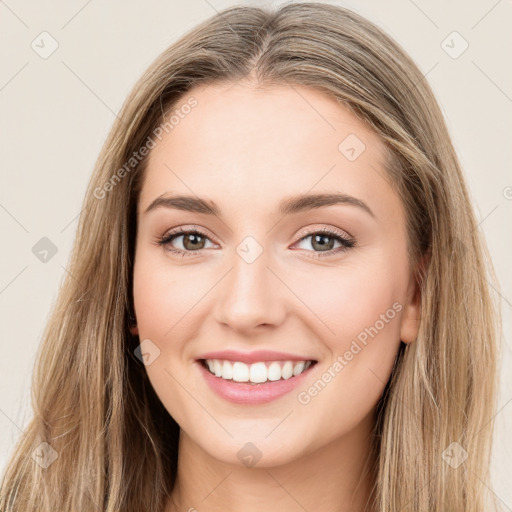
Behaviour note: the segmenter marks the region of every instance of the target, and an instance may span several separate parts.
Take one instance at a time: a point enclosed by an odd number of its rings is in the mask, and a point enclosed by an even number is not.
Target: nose
[[[285,318],[289,299],[286,288],[276,275],[275,270],[271,269],[272,264],[264,251],[255,261],[249,262],[235,252],[232,261],[232,267],[219,285],[215,311],[216,321],[240,333],[251,334],[256,328],[280,326]]]

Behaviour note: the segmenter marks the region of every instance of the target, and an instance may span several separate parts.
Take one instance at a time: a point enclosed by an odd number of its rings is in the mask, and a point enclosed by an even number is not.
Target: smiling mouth
[[[308,369],[317,364],[317,360],[291,361],[265,361],[248,364],[242,362],[216,359],[200,359],[199,362],[209,373],[221,379],[236,383],[255,384],[262,384],[291,379],[300,375],[307,371]]]

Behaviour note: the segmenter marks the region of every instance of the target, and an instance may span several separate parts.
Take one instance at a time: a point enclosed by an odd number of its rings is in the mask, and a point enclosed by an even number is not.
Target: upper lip
[[[274,361],[316,361],[315,359],[298,355],[268,350],[260,350],[249,352],[242,352],[234,350],[225,350],[221,351],[215,351],[206,353],[201,355],[197,360],[206,359],[213,359],[235,361],[243,362],[249,364],[257,362]]]

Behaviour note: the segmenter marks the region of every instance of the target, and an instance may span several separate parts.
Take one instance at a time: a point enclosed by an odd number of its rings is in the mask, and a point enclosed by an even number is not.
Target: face
[[[337,101],[312,88],[282,85],[263,90],[241,82],[195,87],[177,106],[195,103],[151,150],[139,200],[133,295],[137,327],[149,379],[164,406],[202,455],[241,466],[245,454],[259,458],[258,466],[288,463],[345,438],[369,421],[389,377],[401,341],[411,343],[417,335],[419,301],[413,273],[408,263],[403,205],[384,171],[385,150],[380,138]],[[211,352],[230,350],[238,353],[216,354],[224,376],[213,376],[201,362]],[[243,383],[247,371],[253,380],[274,378],[258,384]],[[302,374],[300,361],[315,361]],[[243,365],[246,356],[263,365]]]

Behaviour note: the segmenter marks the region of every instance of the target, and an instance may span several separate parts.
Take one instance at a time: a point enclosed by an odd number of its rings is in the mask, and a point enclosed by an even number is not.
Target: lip
[[[197,358],[198,361],[202,359],[212,359],[227,360],[235,362],[237,361],[250,364],[258,362],[275,361],[316,361],[316,359],[305,356],[267,350],[261,350],[249,352],[242,352],[234,350],[224,350],[222,351],[216,351],[203,354]]]
[[[293,376],[286,380],[270,381],[263,383],[253,384],[237,382],[214,376],[202,363],[199,359],[196,363],[204,379],[212,391],[222,398],[230,402],[241,405],[254,405],[267,403],[275,400],[289,393],[303,383],[313,369],[318,365],[313,363],[307,370],[297,376]],[[208,359],[223,359],[218,357],[208,357]]]

